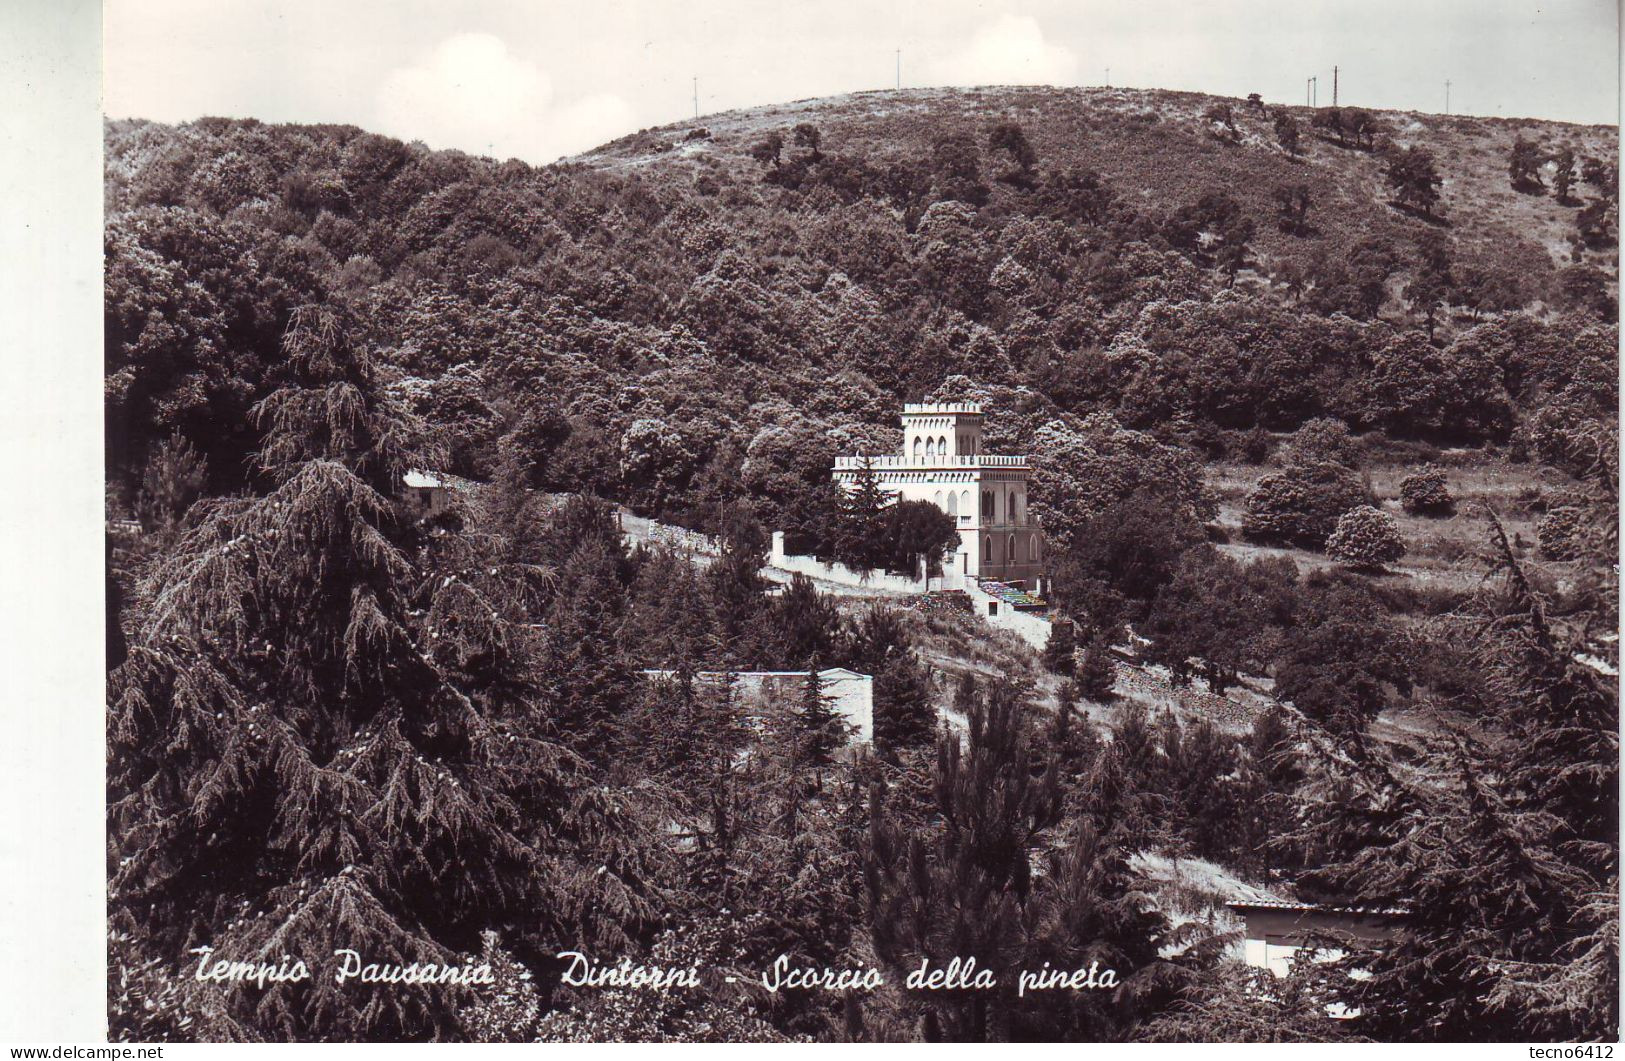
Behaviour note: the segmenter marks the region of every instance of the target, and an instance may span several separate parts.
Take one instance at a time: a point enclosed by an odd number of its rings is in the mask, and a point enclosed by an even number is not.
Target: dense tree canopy
[[[1180,94],[1011,89],[864,97],[639,132],[574,162],[542,167],[430,150],[344,126],[271,126],[249,120],[108,123],[105,333],[109,513],[144,530],[110,565],[108,764],[112,1025],[118,1038],[1074,1039],[1359,1035],[1398,1039],[1603,1037],[1616,1019],[1617,683],[1604,667],[1617,542],[1617,179],[1607,132],[1217,101]],[[894,503],[868,475],[843,492],[829,476],[833,456],[897,453],[900,403],[979,401],[989,452],[1030,455],[1030,503],[1054,576],[1051,671],[939,601],[856,603],[762,577],[769,530],[857,567],[930,570],[957,541],[957,523],[928,503]],[[1316,1025],[1316,985],[1294,980],[1262,995],[1220,960],[1227,940],[1145,901],[1147,861],[1196,855],[1298,896],[1408,906],[1416,931],[1388,951],[1357,951],[1359,1022]],[[1494,447],[1562,486],[1516,504],[1544,515],[1536,554],[1493,540],[1505,584],[1418,616],[1425,594],[1380,574],[1397,544],[1362,472],[1374,453]],[[783,953],[811,964],[909,969],[972,953],[988,967],[1111,965],[1119,986],[1026,999],[892,988],[848,1000],[819,992],[665,995],[645,1006],[559,985],[557,953],[572,946],[654,962],[762,969]],[[392,961],[494,966],[500,990],[338,989],[324,977],[258,988],[179,981],[163,972],[189,950],[252,960],[346,946]],[[839,665],[873,676],[873,746],[856,753],[816,671]],[[432,470],[454,484],[446,510],[429,515],[402,498],[407,470]],[[1427,470],[1399,487],[1407,514],[1446,515],[1450,490]],[[1144,667],[1169,675],[1181,715],[1131,694]],[[1273,465],[1225,496],[1204,461]],[[629,545],[630,512],[700,533]],[[1238,515],[1248,538],[1331,555],[1271,560],[1229,534]],[[1541,142],[1574,145],[1544,198]],[[779,691],[747,687],[740,670],[800,671]],[[1270,707],[1242,724],[1200,712],[1225,703]],[[1477,172],[1485,144],[1513,174]]]

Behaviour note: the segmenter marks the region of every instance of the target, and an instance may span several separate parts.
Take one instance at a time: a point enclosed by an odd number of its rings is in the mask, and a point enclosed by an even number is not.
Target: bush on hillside
[[[1399,559],[1405,552],[1405,545],[1394,517],[1371,506],[1360,506],[1342,515],[1326,543],[1326,552],[1332,558],[1353,568],[1377,570]]]
[[[1264,477],[1248,499],[1248,509],[1243,520],[1243,532],[1247,538],[1256,542],[1294,545],[1308,549],[1320,549],[1335,528],[1340,515],[1368,501],[1367,492],[1358,473],[1345,466],[1327,461],[1294,466],[1280,473]]]
[[[1403,478],[1400,485],[1400,503],[1404,511],[1413,515],[1446,516],[1455,512],[1455,501],[1449,490],[1445,472],[1436,468],[1428,468]]]

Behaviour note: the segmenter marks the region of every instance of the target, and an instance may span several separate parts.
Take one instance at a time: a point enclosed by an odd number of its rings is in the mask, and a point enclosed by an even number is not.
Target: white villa
[[[902,500],[931,501],[958,521],[960,549],[944,566],[946,574],[957,574],[967,582],[986,580],[1023,584],[1023,588],[1037,590],[1043,574],[1041,534],[1028,520],[1027,501],[1028,457],[982,453],[983,413],[974,403],[905,404],[901,419],[905,443],[901,455],[869,457],[847,456],[837,458],[833,478],[850,491],[867,461],[882,489]]]

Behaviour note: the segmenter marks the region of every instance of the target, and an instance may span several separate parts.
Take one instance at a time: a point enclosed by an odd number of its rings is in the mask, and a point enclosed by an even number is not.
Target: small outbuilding
[[[419,517],[430,517],[438,515],[449,507],[451,486],[440,477],[425,471],[413,469],[403,475],[404,498],[418,513]]]
[[[1244,959],[1249,966],[1266,969],[1279,976],[1285,976],[1299,952],[1317,941],[1321,953],[1328,959],[1342,954],[1331,945],[1338,941],[1348,943],[1392,939],[1402,931],[1405,913],[1399,910],[1345,907],[1277,900],[1231,901],[1227,905],[1245,924]]]

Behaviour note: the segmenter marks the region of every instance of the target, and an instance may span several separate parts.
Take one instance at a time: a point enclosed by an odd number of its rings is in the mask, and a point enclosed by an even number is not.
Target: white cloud
[[[405,139],[420,139],[434,148],[454,148],[500,158],[517,157],[536,164],[550,162],[561,155],[581,151],[635,129],[632,108],[618,96],[604,92],[562,104],[555,103],[552,80],[544,70],[511,52],[502,38],[486,33],[463,33],[444,40],[423,62],[390,71],[383,79],[377,98],[378,130]]]
[[[557,107],[550,121],[552,141],[557,147],[557,154],[576,154],[635,131],[640,124],[631,105],[617,95],[600,92]]]
[[[929,82],[937,84],[957,85],[1038,84],[1067,85],[1077,83],[1079,65],[1077,57],[1068,47],[1046,41],[1042,28],[1034,17],[1006,14],[978,28],[963,47],[928,65]]]

